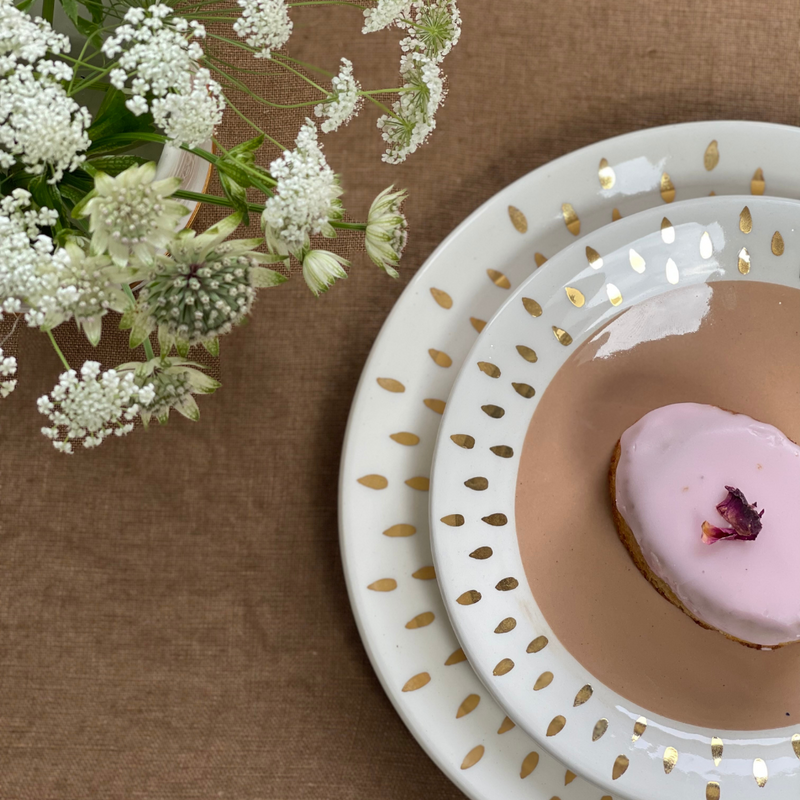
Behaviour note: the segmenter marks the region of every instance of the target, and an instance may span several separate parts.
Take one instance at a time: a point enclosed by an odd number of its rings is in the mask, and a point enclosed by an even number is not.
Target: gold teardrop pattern
[[[422,672],[409,679],[404,685],[402,689],[403,692],[407,692],[416,691],[425,686],[430,682],[431,678],[428,672]]]
[[[509,458],[513,457],[514,453],[513,448],[509,446],[505,445],[496,445],[489,448],[492,453],[497,456],[501,458]]]
[[[524,213],[517,208],[509,204],[508,209],[509,217],[515,229],[522,234],[526,233],[528,229],[528,223]]]
[[[469,694],[464,700],[459,707],[456,714],[456,718],[459,719],[474,711],[480,703],[480,696],[476,694]]]
[[[768,778],[768,769],[765,761],[761,758],[756,758],[753,763],[753,775],[758,787],[762,788],[767,784]]]
[[[573,707],[578,707],[584,704],[592,697],[593,689],[591,685],[587,684],[580,689],[576,695],[573,703]]]
[[[526,649],[526,653],[530,654],[534,654],[539,652],[545,648],[549,642],[548,637],[541,635],[532,640]]]
[[[784,252],[785,246],[783,238],[779,231],[775,231],[772,238],[771,243],[771,249],[772,253],[776,256],[782,256]]]
[[[499,419],[503,417],[506,411],[501,407],[491,404],[481,406],[482,411],[490,417],[494,419]]]
[[[368,488],[375,490],[384,490],[388,485],[388,481],[384,476],[376,474],[369,474],[357,479],[358,483]]]
[[[715,781],[708,781],[706,788],[706,800],[720,800],[720,784]]]
[[[662,241],[666,244],[672,244],[675,240],[675,230],[672,224],[668,218],[664,217],[661,223],[661,233]]]
[[[629,251],[629,261],[630,265],[636,272],[640,274],[644,273],[646,266],[645,259],[635,250],[632,247]]]
[[[433,580],[436,578],[435,569],[432,565],[430,566],[425,566],[417,570],[412,574],[412,578],[420,580]]]
[[[485,749],[483,745],[478,745],[467,753],[461,765],[461,769],[465,770],[470,768],[479,762],[484,755]]]
[[[509,280],[503,273],[493,269],[487,269],[486,272],[492,282],[498,287],[507,290],[511,288],[511,285]]]
[[[470,316],[470,322],[475,330],[479,333],[481,333],[487,323],[483,320],[476,318]]]
[[[600,718],[595,724],[592,734],[592,741],[594,742],[599,740],[606,733],[609,724],[607,718]]]
[[[575,773],[570,770],[566,770],[565,774],[565,778],[564,785],[568,785],[574,781],[577,776]]]
[[[589,264],[593,269],[597,270],[603,267],[603,259],[599,253],[593,248],[588,245],[585,249],[586,258]]]
[[[558,342],[564,346],[568,346],[572,344],[573,340],[570,334],[565,330],[561,328],[556,326],[552,326],[552,331],[554,335]]]
[[[631,738],[632,742],[635,742],[644,734],[647,727],[647,719],[643,716],[639,716],[634,725],[632,736]]]
[[[503,720],[497,731],[497,734],[501,735],[511,730],[517,726],[515,724],[507,715]]]
[[[414,490],[428,492],[430,487],[430,480],[428,477],[420,476],[415,476],[406,480],[405,484]]]
[[[370,590],[380,592],[389,592],[395,590],[397,587],[397,581],[392,578],[383,578],[385,579],[380,579],[366,586]]]
[[[612,780],[617,780],[626,772],[629,766],[629,759],[627,756],[620,754],[616,759],[612,769]]]
[[[468,590],[459,596],[456,601],[458,604],[466,606],[476,604],[481,600],[482,596],[480,592],[476,590]]]
[[[501,376],[501,370],[496,365],[489,362],[479,361],[477,365],[480,371],[492,378],[496,379]]]
[[[671,746],[666,748],[663,758],[663,766],[665,774],[670,774],[676,765],[678,760],[679,755],[677,749]]]
[[[741,231],[746,234],[751,234],[753,225],[752,216],[749,207],[745,206],[740,213],[739,220],[739,227]]]
[[[513,669],[515,665],[513,661],[509,658],[504,658],[497,664],[493,670],[493,676],[502,676],[509,673]]]
[[[751,183],[751,195],[763,195],[765,192],[765,180],[763,171],[761,168],[757,168],[754,173]]]
[[[561,208],[562,210],[562,217],[567,228],[574,236],[578,236],[580,233],[580,220],[576,212],[570,203],[564,203]]]
[[[455,444],[464,449],[472,449],[475,445],[475,439],[471,435],[465,434],[455,434],[450,437]]]
[[[535,351],[531,348],[524,345],[517,345],[516,348],[517,352],[527,361],[530,363],[535,363],[538,361],[538,357]]]
[[[499,591],[509,591],[513,590],[517,588],[519,584],[516,578],[512,577],[508,577],[503,579],[496,584],[495,589]]]
[[[453,301],[450,295],[442,290],[431,287],[430,292],[437,304],[446,309],[452,309]]]
[[[607,190],[611,189],[614,186],[616,177],[613,169],[609,164],[606,158],[602,158],[599,163],[598,174],[599,181],[602,189]]]
[[[542,253],[536,252],[534,255],[534,259],[537,267],[541,267],[545,262],[546,264],[547,259]]]
[[[546,733],[547,737],[555,736],[563,730],[566,724],[565,716],[559,715],[552,719],[548,726]]]
[[[439,520],[449,527],[459,527],[463,526],[465,522],[465,518],[460,514],[456,514],[458,513],[444,516]]]
[[[410,432],[404,432],[393,433],[389,437],[394,441],[405,446],[414,446],[418,444],[420,440],[419,436]]]
[[[565,290],[568,300],[577,308],[582,308],[585,304],[585,297],[581,291],[573,287],[566,286]]]
[[[394,393],[403,393],[405,390],[405,386],[400,382],[394,379],[388,378],[377,378],[376,381],[384,390]]]
[[[705,150],[703,162],[706,170],[711,171],[719,164],[719,152],[717,140],[712,140]]]
[[[508,521],[507,516],[503,513],[498,512],[486,516],[481,518],[483,522],[484,522],[492,526],[499,527],[506,525]]]
[[[612,222],[618,221],[623,218],[618,208],[617,209],[616,207],[612,209]]]
[[[539,755],[536,751],[532,751],[522,761],[520,772],[520,778],[523,779],[527,778],[537,767],[540,759]]]
[[[405,628],[410,630],[425,627],[431,624],[435,619],[434,613],[429,611],[417,615],[406,623]]]
[[[433,361],[439,366],[445,368],[449,368],[452,364],[452,358],[445,352],[430,348],[428,352]]]
[[[554,677],[553,673],[549,671],[546,671],[540,674],[535,683],[533,689],[535,691],[539,691],[548,687],[552,682]]]
[[[680,276],[678,268],[676,264],[672,258],[668,258],[665,269],[666,278],[669,283],[673,285],[677,284],[679,282]]]
[[[706,259],[710,258],[713,254],[713,246],[709,232],[705,231],[701,236],[699,249],[701,258]]]
[[[791,739],[792,748],[797,758],[800,759],[800,734],[794,733]]]
[[[416,529],[413,525],[407,524],[396,524],[383,531],[383,535],[392,538],[400,538],[412,536],[416,533]]]
[[[490,486],[487,478],[480,476],[476,476],[464,481],[464,485],[469,489],[476,491],[485,491]]]
[[[660,181],[660,192],[662,199],[665,203],[670,203],[674,201],[676,195],[676,191],[673,183],[668,173],[663,172]]]
[[[500,622],[494,630],[494,634],[503,634],[514,630],[517,624],[516,620],[512,617],[507,617]]]
[[[721,762],[723,755],[723,751],[724,747],[723,742],[719,737],[714,736],[711,740],[711,753],[715,766],[718,766]]]
[[[523,383],[512,382],[512,386],[517,393],[524,398],[529,399],[535,396],[535,389],[531,386],[529,384]]]
[[[737,264],[739,272],[743,275],[749,274],[751,267],[751,261],[749,252],[746,247],[742,247],[738,254],[738,259]]]
[[[445,661],[445,666],[450,666],[467,661],[466,656],[462,648],[459,648],[451,654]]]
[[[613,283],[607,283],[606,288],[607,296],[612,306],[617,307],[623,302],[622,294],[619,288]]]
[[[485,560],[489,558],[493,555],[493,551],[491,547],[487,546],[481,546],[475,550],[470,553],[470,557],[479,560]]]
[[[445,401],[439,399],[427,398],[423,401],[424,405],[433,411],[438,414],[443,414],[445,409],[446,405]]]
[[[523,297],[522,300],[523,305],[527,312],[533,317],[540,317],[543,312],[541,305],[536,300],[527,297]]]

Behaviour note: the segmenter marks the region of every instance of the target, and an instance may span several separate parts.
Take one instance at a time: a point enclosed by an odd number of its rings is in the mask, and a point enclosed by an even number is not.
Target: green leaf
[[[77,15],[77,8],[76,11],[76,17],[73,21],[76,29],[89,40],[92,45],[96,47],[100,47],[102,42],[99,32],[99,26],[97,22],[91,21]]]
[[[219,338],[215,338],[203,343],[204,348],[206,349],[209,354],[215,357],[219,357],[220,349]]]
[[[61,183],[59,186],[60,193],[64,199],[68,200],[71,205],[74,206],[80,202],[84,198],[84,193],[69,184]]]
[[[220,160],[217,164],[218,171],[232,178],[241,186],[246,188],[252,186],[252,181],[248,173],[235,162],[230,160]]]
[[[246,189],[240,185],[235,181],[223,173],[219,173],[220,182],[226,198],[232,202],[235,210],[241,214],[245,225],[249,225],[249,218]]]
[[[261,134],[252,139],[241,143],[228,151],[229,156],[233,156],[235,160],[250,164],[254,163],[254,154],[263,144],[265,135]]]
[[[21,2],[17,3],[16,6],[17,9],[24,12],[29,10],[33,4],[34,0],[21,0]]]
[[[186,341],[177,340],[175,345],[178,353],[181,357],[185,358],[189,354],[190,344]]]
[[[285,283],[288,279],[286,276],[276,271],[262,267],[252,267],[250,271],[250,277],[251,285],[255,288],[267,288],[279,285]]]
[[[73,23],[77,24],[78,14],[78,5],[76,0],[60,0],[63,9],[66,15]]]
[[[80,4],[89,11],[93,22],[99,25],[102,23],[105,17],[105,9],[102,2],[98,2],[95,0],[79,0]]]
[[[116,176],[127,169],[136,165],[140,166],[144,164],[149,163],[149,159],[140,156],[132,155],[108,155],[91,159],[88,163],[93,167],[112,176]]]
[[[86,132],[92,142],[89,153],[97,152],[101,142],[107,142],[113,139],[116,134],[125,133],[133,133],[141,131],[152,131],[154,127],[152,117],[149,113],[137,116],[128,110],[125,104],[128,97],[121,91],[115,88],[111,88],[106,91],[106,96],[93,123]],[[122,149],[136,146],[136,142],[126,141],[124,146],[110,147],[106,145],[103,150]]]

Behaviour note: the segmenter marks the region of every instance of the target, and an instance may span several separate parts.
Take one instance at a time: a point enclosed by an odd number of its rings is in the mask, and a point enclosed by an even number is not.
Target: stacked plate
[[[753,650],[697,626],[640,577],[601,509],[606,462],[621,432],[608,420],[635,419],[648,407],[689,399],[713,404],[724,379],[694,364],[676,386],[676,363],[707,343],[691,336],[713,329],[736,351],[740,334],[758,338],[768,378],[793,379],[774,340],[793,327],[789,287],[800,288],[800,204],[788,198],[800,198],[800,129],[756,123],[715,121],[647,130],[592,145],[532,172],[487,202],[448,237],[415,276],[386,322],[365,367],[351,413],[340,477],[340,541],[353,609],[369,656],[394,706],[426,751],[467,796],[475,800],[621,797],[639,799],[786,797],[800,790],[800,697],[793,646],[771,653]],[[683,341],[669,361],[638,362],[633,373],[608,371],[609,356],[668,341]],[[741,403],[759,391],[741,375]]]

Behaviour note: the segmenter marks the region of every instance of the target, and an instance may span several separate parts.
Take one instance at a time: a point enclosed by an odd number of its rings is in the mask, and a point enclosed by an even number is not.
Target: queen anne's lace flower
[[[5,398],[14,390],[17,384],[17,380],[13,378],[17,371],[17,362],[15,357],[5,356],[0,346],[0,398]]]
[[[262,222],[268,246],[274,252],[286,255],[289,251],[299,255],[310,243],[310,236],[321,233],[328,238],[335,237],[335,230],[329,222],[342,218],[341,204],[338,199],[342,192],[335,174],[326,161],[319,143],[316,125],[308,118],[297,135],[294,151],[286,151],[270,165],[270,172],[277,181],[276,194],[267,199],[262,216]]]
[[[33,63],[43,58],[49,52],[55,54],[68,53],[70,49],[69,38],[65,35],[56,33],[47,21],[40,17],[32,18],[26,13],[19,11],[11,0],[0,0],[0,73],[5,73],[17,59]]]
[[[292,32],[293,24],[289,16],[285,0],[237,0],[238,5],[243,9],[240,18],[234,23],[233,28],[237,35],[258,51],[253,55],[257,58],[269,58],[272,50],[281,48],[288,40]]]
[[[375,8],[368,8],[364,10],[365,21],[362,32],[366,34],[384,29],[391,26],[401,20],[408,17],[412,4],[412,0],[379,0]]]
[[[413,3],[410,18],[405,18],[397,22],[398,27],[407,30],[409,35],[400,42],[404,52],[419,52],[439,64],[458,42],[461,32],[461,16],[455,0],[419,0]]]
[[[303,276],[312,293],[316,296],[327,291],[330,286],[338,279],[348,278],[344,267],[349,266],[350,262],[335,253],[325,250],[309,250],[302,260],[302,265]]]
[[[348,123],[358,112],[364,99],[358,95],[361,87],[353,76],[353,64],[347,59],[342,57],[340,73],[332,79],[332,90],[330,98],[325,102],[316,106],[314,110],[315,116],[327,118],[320,126],[323,132],[331,132]]]
[[[404,190],[393,192],[393,187],[389,187],[381,192],[372,203],[369,213],[365,237],[365,242],[367,253],[376,265],[382,268],[393,278],[400,277],[396,269],[407,240],[407,221],[400,209],[407,195]]]
[[[56,449],[70,454],[73,450],[72,445],[73,440],[83,440],[84,447],[95,447],[112,434],[122,436],[133,430],[133,420],[139,412],[139,402],[146,404],[152,401],[155,392],[151,383],[143,387],[137,386],[132,373],[120,375],[113,369],[101,373],[99,362],[87,361],[82,365],[80,379],[74,369],[63,373],[50,395],[41,396],[37,403],[39,411],[50,419],[52,427],[42,427],[42,433],[52,440]]]

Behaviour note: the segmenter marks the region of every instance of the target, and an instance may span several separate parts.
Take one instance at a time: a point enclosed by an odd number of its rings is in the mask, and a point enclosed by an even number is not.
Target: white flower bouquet
[[[340,182],[323,155],[320,137],[345,125],[367,103],[380,109],[377,125],[386,144],[385,162],[400,163],[429,137],[445,93],[441,62],[460,38],[460,17],[455,0],[381,0],[367,7],[343,0],[236,0],[183,0],[138,4],[122,0],[60,0],[62,11],[85,43],[77,56],[70,54],[70,38],[53,28],[55,0],[44,0],[41,17],[28,14],[34,0],[0,0],[0,315],[11,314],[47,335],[66,369],[51,393],[37,402],[51,424],[42,429],[58,450],[71,454],[74,442],[90,447],[133,430],[136,418],[166,422],[171,408],[195,421],[200,413],[194,395],[214,392],[219,386],[189,355],[194,346],[218,356],[220,338],[249,315],[258,290],[286,282],[293,258],[315,296],[346,275],[347,261],[337,253],[312,247],[312,237],[335,238],[341,228],[362,232],[370,259],[394,278],[406,239],[405,192],[389,187],[377,196],[364,223],[345,222]],[[343,57],[337,76],[295,61],[283,51],[292,31],[292,6],[339,5],[362,11],[365,34],[393,26],[401,31],[400,88],[364,90],[355,78],[352,63]],[[250,91],[235,67],[203,43],[238,49],[308,83],[319,97],[291,107],[309,106],[309,114],[290,149],[233,105],[230,94],[245,91],[267,110],[284,107]],[[71,321],[97,346],[109,324],[130,332],[130,348],[141,356],[104,372],[95,360],[74,371],[55,340],[53,328]],[[207,161],[218,174],[223,196],[182,190],[179,178],[156,180],[156,165],[138,152],[152,143],[180,147]],[[230,209],[231,214],[206,231],[178,230],[187,208],[179,201],[208,202]],[[226,150],[213,136],[228,108],[253,128],[254,137]],[[0,397],[14,390],[17,362],[0,350]],[[233,232],[254,213],[260,214],[263,239],[230,239]],[[283,152],[267,169],[259,165],[256,155],[267,140]],[[308,76],[315,73],[329,76],[327,89]]]

